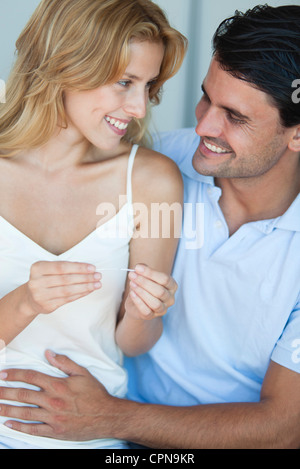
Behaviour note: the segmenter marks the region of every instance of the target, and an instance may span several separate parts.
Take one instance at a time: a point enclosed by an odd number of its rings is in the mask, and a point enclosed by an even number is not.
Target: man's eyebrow
[[[249,117],[243,114],[236,109],[225,106],[218,106],[221,108],[225,110],[236,117],[242,120],[244,120],[250,122],[251,120]],[[207,92],[203,83],[201,87],[203,93],[207,99],[211,102],[211,101]]]

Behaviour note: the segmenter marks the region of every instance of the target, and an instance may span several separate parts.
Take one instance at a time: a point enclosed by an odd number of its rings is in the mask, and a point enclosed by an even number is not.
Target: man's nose
[[[223,120],[218,109],[210,105],[201,103],[201,100],[197,107],[196,112],[197,124],[196,128],[196,132],[199,136],[216,137],[216,138],[221,136],[223,131]]]

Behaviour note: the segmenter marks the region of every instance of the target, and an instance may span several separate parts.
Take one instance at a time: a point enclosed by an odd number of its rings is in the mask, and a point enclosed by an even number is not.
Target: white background
[[[243,11],[265,1],[253,0],[155,0],[165,10],[172,25],[186,35],[189,40],[189,50],[183,66],[179,73],[165,85],[162,104],[153,111],[153,120],[155,127],[160,130],[167,130],[195,125],[194,110],[201,94],[201,85],[207,71],[211,57],[211,39],[219,23],[228,16],[232,16],[236,9]],[[6,80],[14,58],[15,42],[19,34],[40,0],[0,0],[0,79]],[[272,6],[278,6],[288,4],[300,5],[300,0],[271,0],[267,3]]]

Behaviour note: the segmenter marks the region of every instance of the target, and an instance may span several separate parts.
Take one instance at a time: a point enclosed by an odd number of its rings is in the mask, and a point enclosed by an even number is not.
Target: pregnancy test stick
[[[134,269],[118,268],[104,268],[102,269],[97,269],[96,272],[101,272],[99,273],[106,271],[119,271],[117,270],[123,271],[132,272],[136,271]]]

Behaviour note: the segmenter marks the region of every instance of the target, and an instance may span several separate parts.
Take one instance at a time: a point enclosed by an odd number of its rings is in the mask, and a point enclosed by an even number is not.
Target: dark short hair
[[[293,90],[292,85],[295,80],[300,79],[300,6],[287,5],[275,8],[267,5],[259,5],[244,13],[237,11],[234,16],[223,21],[218,28],[213,39],[214,55],[222,68],[237,78],[244,80],[268,94],[279,111],[282,126],[291,127],[300,124],[300,104],[295,103],[292,98]]]

